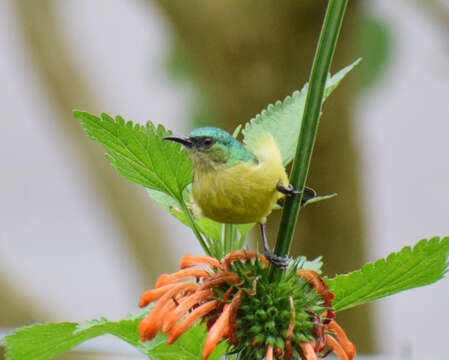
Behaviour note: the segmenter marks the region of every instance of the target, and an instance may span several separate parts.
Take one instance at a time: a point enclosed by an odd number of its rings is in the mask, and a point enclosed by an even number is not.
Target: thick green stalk
[[[312,68],[309,85],[298,143],[295,157],[290,178],[290,183],[297,189],[302,191],[305,185],[318,126],[326,80],[330,67],[347,4],[348,0],[329,0],[328,5],[317,48]],[[289,252],[300,208],[301,196],[291,197],[286,199],[281,219],[280,227],[275,248],[275,254],[282,256],[287,255]]]

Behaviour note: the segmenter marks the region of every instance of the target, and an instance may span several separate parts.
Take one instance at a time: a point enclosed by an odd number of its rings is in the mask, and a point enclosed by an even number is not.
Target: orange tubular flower
[[[334,320],[335,316],[332,306],[333,295],[322,278],[315,271],[302,268],[305,259],[294,260],[278,282],[272,284],[268,278],[268,260],[260,254],[244,250],[238,250],[230,253],[220,262],[210,256],[199,256],[185,255],[181,261],[181,270],[172,274],[162,274],[157,280],[155,288],[147,291],[142,295],[139,305],[143,307],[156,300],[155,305],[139,325],[141,341],[150,340],[160,331],[168,334],[168,345],[173,342],[199,320],[207,324],[208,332],[201,357],[206,360],[220,341],[226,338],[232,345],[232,352],[238,353],[240,359],[290,359],[300,357],[304,360],[313,360],[325,356],[332,351],[342,360],[352,360],[355,355],[355,347],[349,340],[343,330]],[[198,265],[209,266],[210,269],[194,267]],[[189,277],[195,280],[185,280]]]

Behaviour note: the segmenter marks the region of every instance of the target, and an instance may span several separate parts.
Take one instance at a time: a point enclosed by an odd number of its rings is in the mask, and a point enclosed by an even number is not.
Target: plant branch
[[[298,190],[303,191],[305,185],[318,126],[320,116],[325,85],[347,4],[348,0],[329,0],[327,9],[316,51],[311,73],[301,129],[292,170],[290,177],[290,183]],[[290,249],[298,214],[299,214],[302,195],[286,199],[281,219],[280,228],[275,248],[275,254],[282,256],[287,255]]]
[[[233,225],[231,224],[225,224],[224,227],[224,254],[226,254],[233,250]]]
[[[184,202],[178,200],[181,207],[183,211],[186,215],[191,226],[190,226],[193,232],[197,238],[201,246],[207,255],[208,255],[212,256],[211,252],[204,239],[203,238],[199,229],[190,210],[189,210]]]

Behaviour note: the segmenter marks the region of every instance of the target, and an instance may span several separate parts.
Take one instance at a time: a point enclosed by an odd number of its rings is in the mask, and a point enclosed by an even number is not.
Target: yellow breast
[[[279,150],[272,136],[267,134],[266,138],[260,140],[259,149],[253,149],[253,153],[257,156],[258,162],[241,162],[229,168],[222,166],[211,168],[196,168],[192,190],[193,198],[203,215],[218,222],[237,224],[255,222],[265,222],[266,218],[271,212],[274,205],[283,195],[275,189],[278,182],[288,186],[288,180]]]

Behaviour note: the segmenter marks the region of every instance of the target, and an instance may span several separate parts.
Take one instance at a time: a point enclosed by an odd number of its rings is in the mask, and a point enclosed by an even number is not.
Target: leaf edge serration
[[[409,245],[404,247],[399,251],[390,253],[387,257],[381,258],[375,261],[364,264],[361,269],[345,274],[340,274],[331,279],[325,279],[331,291],[335,293],[336,297],[334,301],[334,307],[336,311],[342,311],[360,305],[378,300],[384,297],[390,296],[402,291],[408,290],[419,287],[429,285],[443,278],[448,271],[449,261],[449,236],[441,237],[435,236],[428,239],[424,238],[417,242],[413,247]],[[365,301],[360,298],[348,303],[344,303],[345,296],[339,298],[339,295],[345,291],[338,287],[347,284],[354,284],[366,275],[365,281],[369,281],[369,276],[375,271],[380,273],[385,272],[385,266],[408,254],[415,254],[426,249],[430,249],[437,244],[441,251],[436,253],[432,257],[444,257],[444,260],[440,259],[441,264],[439,264],[438,273],[428,274],[428,279],[419,279],[415,283],[411,282],[400,288],[389,293],[379,295]],[[427,259],[431,258],[427,255]],[[349,288],[347,291],[353,289]]]

